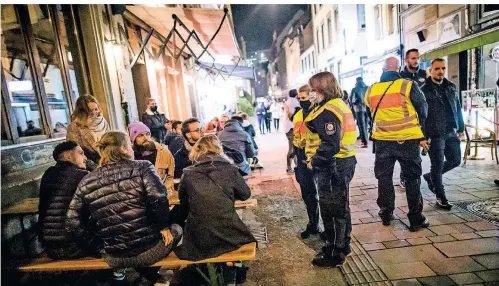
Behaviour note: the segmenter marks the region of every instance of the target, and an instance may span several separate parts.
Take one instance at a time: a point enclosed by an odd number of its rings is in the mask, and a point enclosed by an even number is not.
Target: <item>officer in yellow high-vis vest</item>
[[[315,103],[305,120],[307,127],[312,133],[317,133],[317,137],[307,137],[306,150],[309,168],[313,170],[314,178],[319,195],[319,201],[321,217],[323,221],[327,241],[321,252],[312,260],[313,265],[323,267],[333,267],[343,264],[346,256],[350,253],[350,244],[351,222],[349,203],[349,185],[354,175],[356,163],[355,153],[356,155],[355,145],[357,136],[355,122],[351,110],[342,100],[343,93],[338,84],[333,74],[329,72],[321,72],[310,78],[309,83],[311,90],[311,101]]]
[[[293,141],[294,151],[297,161],[295,172],[296,181],[299,183],[303,200],[306,206],[308,218],[309,220],[306,229],[301,234],[301,238],[305,239],[313,235],[321,234],[321,230],[319,224],[319,199],[317,189],[314,182],[312,170],[307,167],[307,159],[305,151],[307,137],[318,136],[309,131],[305,124],[305,118],[309,115],[311,103],[309,96],[310,88],[308,85],[304,85],[299,89],[297,98],[299,102],[301,109],[293,115]]]
[[[399,60],[393,56],[385,60],[381,81],[369,87],[365,95],[365,104],[370,108],[373,124],[372,133],[375,149],[375,164],[374,168],[375,176],[378,180],[378,196],[377,203],[380,209],[379,214],[382,219],[383,225],[390,225],[395,207],[395,192],[393,184],[393,176],[394,165],[397,160],[405,177],[406,195],[409,209],[408,216],[411,232],[419,229],[428,227],[429,223],[422,213],[423,203],[420,188],[422,170],[420,152],[420,145],[425,149],[429,148],[422,131],[427,114],[427,105],[425,98],[420,89],[413,81],[401,78],[399,73],[400,67]]]

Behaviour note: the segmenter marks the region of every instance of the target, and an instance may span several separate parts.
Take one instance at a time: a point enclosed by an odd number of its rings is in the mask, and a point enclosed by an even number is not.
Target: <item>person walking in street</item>
[[[130,137],[133,147],[135,160],[146,160],[150,162],[154,165],[156,170],[167,190],[172,192],[174,189],[174,184],[173,179],[175,166],[173,157],[167,146],[156,142],[152,139],[150,129],[144,124],[140,122],[133,122],[128,127]]]
[[[97,143],[104,134],[110,130],[108,123],[102,115],[101,110],[97,101],[92,95],[82,95],[77,99],[73,113],[71,116],[71,122],[68,127],[66,138],[67,141],[75,141],[84,151],[87,161],[91,161],[91,169],[95,168],[96,164],[98,164],[100,160],[100,155],[98,151]],[[88,167],[90,162],[87,162]]]
[[[295,174],[296,180],[299,184],[303,200],[306,206],[308,218],[308,223],[305,230],[301,234],[301,238],[304,239],[308,238],[312,235],[317,235],[322,233],[319,223],[319,198],[313,177],[313,171],[307,167],[307,159],[305,151],[307,136],[315,136],[316,141],[319,139],[315,133],[311,133],[306,126],[304,120],[309,115],[311,103],[309,96],[310,88],[307,84],[299,88],[298,98],[301,108],[295,115],[293,119],[293,140],[294,150],[297,160],[297,164],[295,168]]]
[[[298,95],[298,91],[295,89],[289,90],[289,97],[286,101],[284,106],[284,110],[282,126],[285,134],[288,141],[288,152],[286,155],[286,159],[287,167],[286,172],[291,175],[294,171],[292,167],[292,163],[295,157],[293,143],[293,126],[292,122],[294,114],[301,109],[300,105],[296,97]]]
[[[102,240],[95,235],[91,230],[90,226],[84,227],[85,231],[78,240],[75,240],[70,233],[66,232],[64,222],[71,201],[81,180],[90,172],[85,169],[87,159],[82,148],[75,141],[67,141],[59,144],[54,148],[53,155],[56,165],[47,169],[41,179],[39,195],[40,199],[38,208],[39,212],[38,222],[39,238],[45,253],[51,258],[57,260],[75,259],[88,256],[100,257],[99,251],[103,248]]]
[[[245,113],[241,113],[241,118],[242,116],[243,121],[242,125],[245,131],[249,134],[252,141],[255,152],[256,154],[258,151],[258,147],[256,142],[254,138],[255,138],[256,134],[254,127],[250,121],[249,120],[249,116]]]
[[[425,70],[419,68],[420,59],[420,55],[418,49],[409,49],[405,55],[405,65],[404,69],[400,73],[401,77],[405,79],[409,79],[414,81],[421,88],[425,83],[428,76]],[[405,179],[403,174],[401,170],[400,177],[400,186],[405,189]]]
[[[319,195],[320,211],[324,226],[327,241],[321,252],[312,261],[313,265],[321,267],[335,267],[344,263],[346,255],[351,252],[350,245],[351,221],[349,203],[349,185],[353,177],[357,161],[355,155],[356,131],[354,119],[350,109],[342,100],[343,93],[334,75],[329,72],[321,72],[309,78],[309,85],[311,89],[311,101],[315,103],[305,121],[308,129],[312,132],[317,134],[319,139],[311,137],[307,139],[306,151],[309,169],[313,170],[313,175]]]
[[[106,132],[99,142],[99,150],[102,157],[98,168],[83,178],[74,195],[66,215],[66,230],[78,237],[86,231],[84,227],[88,223],[94,225],[96,229],[96,234],[104,241],[104,260],[113,268],[136,268],[149,266],[165,258],[176,246],[182,235],[182,228],[177,224],[169,225],[169,205],[165,188],[153,165],[148,161],[134,161],[134,153],[130,139],[126,133],[120,132]]]
[[[271,133],[271,127],[272,115],[271,108],[270,104],[266,105],[265,108],[266,112],[265,117],[265,123],[266,129],[268,133]]]
[[[378,196],[377,203],[380,209],[379,214],[384,225],[390,225],[395,207],[395,192],[393,184],[393,171],[395,162],[398,161],[406,180],[406,193],[409,211],[407,215],[410,223],[410,231],[416,231],[421,228],[429,227],[429,222],[422,213],[423,203],[420,188],[422,169],[419,145],[428,150],[428,144],[423,134],[428,107],[421,90],[410,80],[402,79],[398,71],[400,67],[399,60],[394,57],[389,57],[385,61],[380,82],[369,87],[365,97],[365,103],[371,109],[373,124],[372,137],[374,141],[375,159],[374,173],[378,181]]]
[[[198,119],[196,118],[191,118],[182,122],[182,137],[175,138],[170,145],[170,150],[174,157],[175,164],[174,179],[180,179],[183,173],[183,169],[193,164],[189,159],[189,153],[192,148],[197,141],[204,135],[204,131]]]
[[[459,97],[456,85],[450,81],[445,77],[446,63],[443,59],[438,58],[433,60],[431,64],[430,77],[421,88],[425,96],[428,107],[428,115],[425,127],[425,136],[431,142],[428,153],[431,161],[431,172],[423,175],[423,177],[427,183],[430,190],[437,195],[436,207],[449,210],[453,207],[448,201],[445,194],[442,175],[460,165],[461,161],[461,157],[460,138],[463,138],[464,124]]]
[[[146,111],[142,115],[142,121],[145,125],[149,127],[152,136],[157,142],[162,144],[167,131],[170,124],[163,112],[159,110],[155,99],[151,98],[147,101]]]
[[[368,144],[367,140],[368,140],[367,126],[366,117],[366,106],[363,99],[366,91],[367,91],[367,85],[363,81],[363,77],[356,77],[356,86],[352,89],[350,97],[350,103],[353,107],[357,124],[360,134],[361,144],[360,148],[367,148]]]
[[[238,116],[233,116],[227,123],[223,131],[218,134],[218,137],[223,146],[227,146],[231,149],[238,151],[243,157],[241,162],[236,163],[241,172],[245,175],[251,175],[251,169],[249,164],[248,159],[255,157],[255,151],[250,135],[244,130],[242,125],[243,119]]]
[[[274,125],[274,130],[275,128],[276,132],[279,130],[279,122],[282,115],[282,109],[283,109],[280,103],[278,102],[274,102],[272,103],[271,112]]]
[[[257,107],[256,111],[258,122],[260,133],[261,135],[265,134],[265,124],[266,110],[263,102],[261,103],[260,103],[259,107]]]

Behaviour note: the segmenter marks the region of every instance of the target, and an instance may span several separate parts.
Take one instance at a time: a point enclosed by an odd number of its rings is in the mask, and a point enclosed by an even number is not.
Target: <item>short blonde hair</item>
[[[303,92],[309,93],[311,90],[310,86],[307,84],[308,85],[304,85],[299,88],[299,91],[300,93]]]
[[[115,163],[121,160],[130,160],[132,159],[128,153],[122,150],[127,148],[130,143],[129,136],[123,132],[112,131],[104,134],[98,143],[99,152],[101,157],[99,164],[99,167],[106,166],[104,165]]]
[[[190,151],[189,158],[191,161],[195,162],[199,161],[207,156],[216,156],[223,155],[223,149],[221,144],[218,138],[214,135],[206,135],[200,138]]]

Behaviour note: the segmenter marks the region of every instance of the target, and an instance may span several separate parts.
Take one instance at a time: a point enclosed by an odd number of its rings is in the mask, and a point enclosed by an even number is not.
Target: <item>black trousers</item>
[[[271,130],[271,118],[265,118],[265,124],[267,132],[269,132],[270,134]]]
[[[344,249],[349,247],[351,238],[350,234],[352,229],[349,202],[349,185],[353,177],[355,171],[355,167],[357,162],[355,156],[342,159],[336,157],[336,162],[333,166],[314,168],[314,177],[319,195],[319,200],[320,212],[324,227],[327,240],[326,246],[324,249],[326,255],[334,257],[338,255]]]
[[[274,127],[277,132],[279,128],[279,123],[280,119],[279,118],[275,118],[273,119],[274,125]]]
[[[297,160],[297,165],[295,169],[295,175],[296,179],[300,186],[302,198],[306,206],[309,221],[307,225],[307,230],[318,230],[319,226],[319,199],[317,190],[314,182],[313,175],[313,171],[307,168],[306,162],[306,157],[304,149],[301,149],[294,146],[294,148]]]
[[[419,144],[419,140],[408,140],[401,143],[394,141],[375,141],[375,164],[374,168],[375,176],[378,180],[378,196],[377,203],[380,208],[380,216],[387,216],[393,214],[395,207],[395,192],[393,184],[393,172],[395,162],[398,161],[401,167],[406,183],[406,196],[409,208],[408,217],[411,225],[418,225],[425,219],[422,214],[423,204],[420,188],[422,170]]]
[[[359,112],[355,112],[355,115],[358,128],[359,129],[361,142],[364,144],[367,144],[368,134],[366,117],[366,113],[365,111],[361,111]]]

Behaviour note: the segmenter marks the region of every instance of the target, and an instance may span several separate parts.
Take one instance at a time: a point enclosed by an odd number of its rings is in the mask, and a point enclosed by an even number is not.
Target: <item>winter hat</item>
[[[147,132],[151,133],[150,132],[150,129],[146,125],[141,122],[134,122],[130,124],[129,124],[128,128],[130,136],[132,143],[135,142],[136,137],[142,133]]]

